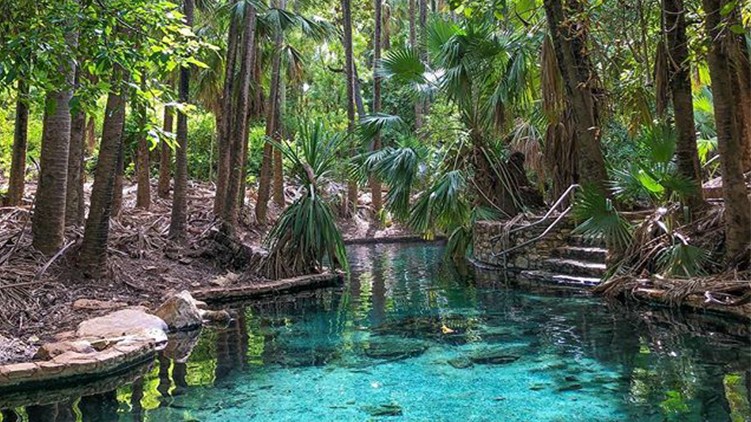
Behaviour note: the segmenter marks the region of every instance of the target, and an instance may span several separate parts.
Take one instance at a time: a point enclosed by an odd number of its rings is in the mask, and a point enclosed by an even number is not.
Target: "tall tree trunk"
[[[409,4],[409,8],[408,12],[409,16],[409,44],[411,49],[414,50],[419,49],[417,37],[417,5],[415,3],[422,0],[408,0]],[[421,130],[423,123],[423,109],[422,102],[419,98],[414,104],[415,124],[415,130]]]
[[[427,23],[428,5],[427,0],[419,0],[419,41],[418,41],[420,53],[420,57],[423,62],[427,64],[429,60],[427,48]],[[424,123],[424,116],[428,115],[430,108],[430,103],[428,99],[417,99],[420,103],[421,113],[421,121],[420,128]]]
[[[694,181],[697,187],[687,201],[690,208],[695,209],[703,204],[700,169],[696,141],[696,131],[695,127],[690,75],[690,67],[686,29],[685,9],[683,0],[663,0],[664,18],[667,38],[668,72],[674,110],[676,130],[678,135],[676,149],[677,166],[680,174]]]
[[[9,187],[6,200],[7,206],[17,206],[21,205],[23,197],[25,182],[26,156],[28,137],[28,128],[29,106],[28,101],[29,87],[27,82],[23,79],[19,79],[16,103],[16,111],[15,116],[11,168],[10,172]]]
[[[40,173],[32,222],[33,246],[45,254],[52,254],[62,246],[64,239],[66,192],[71,123],[70,102],[73,92],[75,73],[75,64],[72,54],[67,54],[60,67],[62,77],[61,90],[47,94],[43,126],[43,133],[40,160]],[[66,43],[73,49],[77,43],[77,33],[72,32],[66,35]]]
[[[90,117],[87,122],[85,131],[86,153],[87,154],[92,156],[96,146],[96,135],[95,131],[96,119]]]
[[[229,180],[230,165],[229,124],[232,105],[232,97],[238,47],[239,39],[242,33],[236,18],[232,16],[228,36],[228,44],[224,84],[218,119],[219,123],[217,127],[217,147],[218,153],[217,176],[216,188],[213,208],[215,217],[223,214]]]
[[[737,108],[739,103],[738,92],[735,76],[731,67],[731,54],[737,47],[738,38],[731,33],[732,18],[737,10],[722,16],[720,11],[727,8],[735,9],[735,6],[729,6],[729,0],[703,0],[706,28],[710,43],[708,59],[714,103],[714,109],[717,132],[718,148],[722,173],[725,208],[724,218],[725,222],[726,257],[730,262],[742,256],[748,260],[748,250],[751,240],[751,207],[744,179],[742,164],[742,121],[738,119]]]
[[[223,231],[227,234],[233,234],[237,223],[239,209],[238,205],[240,185],[242,174],[243,144],[247,143],[249,100],[251,81],[253,72],[255,47],[256,11],[254,7],[246,7],[244,19],[242,52],[240,70],[240,83],[236,88],[234,106],[231,114],[225,118],[230,119],[230,170],[228,182],[228,188],[225,198],[223,221]]]
[[[281,33],[275,34],[275,45],[272,63],[272,70],[270,90],[267,109],[266,130],[266,136],[270,138],[277,139],[277,135],[278,125],[276,120],[278,115],[276,110],[279,106],[279,100],[281,64],[281,49],[283,38]],[[268,203],[272,185],[273,171],[273,160],[274,150],[273,146],[270,142],[266,141],[264,145],[262,163],[260,172],[258,194],[256,206],[256,219],[261,225],[267,222]]]
[[[343,19],[343,39],[345,59],[345,70],[347,93],[348,134],[352,135],[355,129],[354,66],[352,35],[351,4],[349,0],[341,0]],[[348,185],[347,197],[345,204],[345,216],[354,216],[357,210],[358,194],[357,183],[353,180],[349,180]],[[352,153],[354,156],[354,141],[352,141],[353,147]]]
[[[381,79],[377,74],[376,70],[381,57],[382,15],[383,6],[382,0],[375,0],[374,4],[375,14],[374,44],[373,81],[373,113],[381,113]],[[378,180],[374,175],[369,175],[369,184],[371,192],[372,204],[376,215],[380,214],[382,207],[382,197],[381,186]],[[381,147],[381,142],[380,133],[377,133],[373,140],[372,151],[378,151]]]
[[[382,28],[381,45],[382,49],[387,50],[391,49],[391,5],[387,3],[381,9],[382,16],[381,21]]]
[[[146,105],[142,104],[137,107],[138,113],[140,135],[138,140],[136,154],[136,176],[137,182],[136,203],[136,207],[148,210],[151,204],[150,170],[149,143],[144,127],[146,126],[148,117],[147,112]]]
[[[126,85],[127,76],[122,68],[116,66],[113,72],[113,84],[107,100],[104,116],[101,141],[94,180],[92,188],[89,214],[85,224],[84,237],[81,247],[79,264],[86,275],[91,277],[98,278],[102,276],[106,269],[107,247],[110,220],[114,199],[115,180],[118,162],[122,153],[122,130],[125,119]]]
[[[164,199],[169,198],[170,188],[170,183],[172,175],[171,168],[171,156],[172,149],[166,141],[162,140],[160,143],[160,157],[159,168],[158,191],[159,197]],[[165,106],[164,110],[163,125],[163,132],[168,133],[172,133],[173,129],[173,118],[174,114],[171,107]]]
[[[77,227],[83,225],[84,213],[84,191],[83,187],[84,179],[84,152],[86,116],[84,111],[79,108],[73,112],[71,126],[69,155],[67,181],[66,209],[65,213],[66,225]],[[79,84],[79,80],[82,76],[80,70],[76,74],[76,88]]]
[[[121,211],[123,202],[124,176],[124,159],[125,153],[123,144],[118,151],[116,162],[114,180],[113,202],[111,212],[111,217],[118,217]],[[120,128],[120,137],[122,138],[124,134],[125,119],[123,119],[123,123]]]
[[[737,109],[738,118],[741,123],[742,136],[741,139],[743,155],[743,166],[744,172],[751,171],[751,62],[749,56],[748,41],[745,34],[732,34],[736,40],[731,57],[733,66],[735,71],[739,101]],[[740,24],[740,17],[738,11],[731,19]]]
[[[173,200],[169,230],[169,237],[179,241],[184,239],[187,220],[187,193],[188,171],[187,165],[188,131],[187,116],[184,112],[177,110],[177,127],[176,132],[177,148],[175,154],[175,175]],[[184,104],[189,102],[190,66],[180,67],[178,93],[179,101]],[[194,17],[194,0],[183,0],[183,12],[185,16],[185,24],[192,29]]]
[[[273,181],[273,199],[276,206],[282,209],[285,205],[283,172],[282,157],[282,152],[278,148],[274,148]],[[278,137],[275,141],[281,142],[285,134],[283,122],[283,114],[286,109],[286,85],[284,76],[280,75],[279,100],[279,104],[276,110],[276,115],[275,119]]]
[[[599,109],[596,95],[599,88],[597,74],[588,57],[586,44],[587,36],[586,23],[576,21],[572,16],[580,16],[584,12],[580,0],[566,0],[566,5],[562,5],[562,0],[545,0],[544,5],[558,63],[568,96],[571,100],[576,129],[578,170],[578,182],[591,185],[607,195],[606,183],[607,175],[600,142]]]

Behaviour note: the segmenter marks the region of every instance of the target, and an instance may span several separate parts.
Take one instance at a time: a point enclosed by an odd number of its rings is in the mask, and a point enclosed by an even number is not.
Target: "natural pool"
[[[751,352],[747,327],[716,319],[656,311],[633,311],[592,297],[540,294],[507,286],[497,274],[465,274],[463,270],[442,264],[440,246],[371,245],[349,248],[352,274],[345,287],[239,305],[236,320],[226,329],[204,329],[187,360],[162,357],[141,372],[53,393],[30,392],[37,404],[3,410],[0,421],[89,421],[331,421],[398,420],[423,421],[751,421]],[[190,337],[180,345],[190,348]]]

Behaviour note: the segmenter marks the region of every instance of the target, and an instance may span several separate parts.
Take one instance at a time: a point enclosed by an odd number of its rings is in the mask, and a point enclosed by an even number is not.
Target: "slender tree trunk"
[[[558,63],[568,96],[571,100],[576,129],[579,183],[593,185],[604,194],[608,193],[606,188],[607,174],[600,142],[600,135],[598,102],[596,95],[598,80],[596,72],[589,59],[586,46],[587,32],[586,23],[572,20],[572,16],[580,16],[583,12],[583,8],[579,0],[566,0],[565,7],[560,0],[545,0],[544,5]]]
[[[341,0],[343,19],[343,37],[345,60],[345,71],[347,90],[348,134],[353,135],[355,127],[355,95],[354,90],[355,86],[354,75],[354,64],[352,38],[351,4],[349,0]],[[358,194],[357,183],[353,180],[349,180],[345,209],[345,216],[354,216],[357,211]],[[352,140],[352,155],[356,153],[354,147],[354,140]]]
[[[29,88],[27,82],[23,79],[19,79],[16,103],[16,109],[14,127],[14,134],[9,185],[6,201],[6,205],[11,206],[18,206],[22,204],[25,182],[26,156],[28,137],[28,127],[29,107],[28,100]]]
[[[382,14],[383,7],[382,0],[375,0],[374,5],[375,12],[374,49],[374,56],[373,71],[374,75],[373,82],[373,113],[381,113],[381,79],[377,74],[376,70],[381,57]],[[372,205],[376,215],[380,214],[382,207],[382,197],[381,186],[378,180],[374,175],[369,175],[369,183],[372,199]],[[381,147],[381,142],[380,133],[377,133],[373,140],[372,151],[378,151]]]
[[[729,0],[703,0],[706,28],[710,43],[708,58],[714,102],[714,109],[721,168],[723,181],[723,191],[725,206],[724,220],[725,224],[726,259],[731,262],[742,257],[748,259],[748,250],[751,240],[751,207],[744,179],[742,164],[742,121],[738,119],[737,108],[739,104],[738,91],[735,76],[731,67],[731,55],[738,41],[729,29],[733,23],[731,19],[737,10],[734,6],[728,6]],[[729,7],[736,10],[723,17],[720,11]]]
[[[419,49],[417,37],[417,11],[416,13],[417,5],[415,3],[422,0],[408,0],[409,4],[409,43],[411,50]],[[414,104],[415,124],[415,129],[419,131],[423,125],[423,110],[422,101],[418,99]]]
[[[95,127],[96,121],[93,117],[89,117],[86,125],[85,134],[86,150],[86,154],[93,155],[94,150],[96,146],[96,138]]]
[[[140,134],[137,145],[136,158],[136,176],[137,182],[136,203],[136,207],[148,210],[151,204],[150,169],[149,146],[149,141],[144,130],[148,120],[146,105],[140,105],[137,107],[139,115]]]
[[[273,181],[273,199],[276,206],[282,209],[285,205],[283,172],[282,157],[282,152],[278,148],[274,148]],[[279,100],[279,104],[276,110],[276,115],[275,120],[277,128],[277,142],[281,142],[284,137],[284,129],[282,121],[282,117],[286,106],[286,87],[285,78],[280,75]]]
[[[123,144],[118,151],[115,170],[113,201],[111,213],[111,217],[118,217],[122,209],[124,181],[124,158],[125,154]],[[123,118],[123,122],[120,128],[120,137],[122,138],[124,135],[125,120]]]
[[[391,5],[387,3],[381,10],[382,15],[381,22],[382,28],[381,45],[382,49],[387,50],[391,49],[391,40],[390,42],[391,34]]]
[[[690,208],[695,209],[703,204],[700,169],[696,141],[696,134],[690,76],[690,66],[686,30],[685,9],[683,0],[663,0],[665,26],[667,35],[668,72],[673,103],[676,129],[678,136],[676,148],[676,154],[678,171],[684,176],[694,181],[696,185],[696,189],[687,201]]]
[[[231,20],[228,36],[228,45],[224,84],[218,119],[219,123],[217,127],[217,147],[218,153],[217,176],[217,180],[214,203],[214,216],[221,216],[225,205],[229,177],[230,165],[229,123],[232,105],[232,97],[239,37],[241,36],[241,29],[236,20],[233,16]]]
[[[109,229],[109,223],[113,206],[115,183],[118,162],[122,153],[122,130],[125,118],[125,106],[126,100],[125,93],[127,76],[122,68],[116,66],[113,72],[113,86],[108,96],[102,131],[102,135],[94,181],[92,186],[90,210],[85,224],[84,237],[81,247],[79,264],[86,275],[91,277],[98,278],[104,274],[106,268],[107,248]]]
[[[73,93],[75,73],[75,64],[72,54],[69,54],[61,64],[60,71],[63,77],[61,90],[47,94],[43,126],[42,144],[40,158],[40,174],[32,220],[33,246],[45,254],[52,254],[62,246],[64,239],[66,192],[71,123],[70,103]],[[77,33],[72,32],[66,35],[66,43],[73,49],[77,43]]]
[[[751,62],[749,56],[748,42],[745,34],[732,34],[736,41],[734,45],[733,54],[731,54],[732,64],[735,70],[737,85],[737,94],[739,98],[739,102],[737,108],[738,118],[741,123],[742,136],[741,138],[743,158],[743,166],[744,172],[751,171]],[[732,19],[740,25],[740,18],[736,14]]]
[[[84,179],[84,171],[83,167],[84,159],[84,152],[86,115],[84,111],[79,108],[73,112],[71,126],[69,156],[68,164],[67,185],[66,210],[65,214],[66,220],[66,225],[77,227],[83,225],[84,213],[84,191],[83,187]],[[79,69],[76,75],[76,86],[78,86],[79,80],[82,76]]]
[[[250,6],[245,9],[242,51],[240,70],[240,84],[236,88],[234,107],[232,113],[224,118],[230,119],[230,169],[227,192],[225,198],[223,221],[223,231],[227,234],[233,234],[237,223],[239,207],[238,206],[240,183],[242,172],[243,144],[247,142],[247,132],[250,89],[254,63],[256,18],[256,11],[254,7]]]
[[[428,5],[427,0],[419,0],[419,47],[421,60],[427,64],[429,60],[427,48],[427,23]],[[426,99],[419,100],[421,109],[421,128],[424,123],[424,116],[429,115],[430,105],[430,101]]]
[[[171,168],[171,156],[172,149],[165,140],[160,141],[160,159],[159,168],[158,191],[159,197],[164,199],[169,198],[170,188],[170,183],[172,175]],[[173,110],[169,107],[165,106],[164,110],[163,125],[163,132],[168,133],[172,133],[173,129]]]
[[[176,131],[177,147],[175,154],[175,175],[173,199],[169,232],[169,237],[179,241],[184,239],[187,220],[187,196],[188,170],[187,166],[188,128],[187,115],[181,111],[177,111],[177,127]],[[189,100],[190,68],[186,66],[180,68],[179,77],[178,96],[180,102],[186,104]],[[183,0],[183,12],[185,16],[185,24],[189,27],[193,27],[194,13],[194,0]]]
[[[270,91],[267,110],[266,131],[266,136],[270,138],[277,139],[277,132],[278,128],[277,119],[277,109],[279,106],[279,102],[281,59],[281,47],[283,39],[281,33],[275,34],[275,45],[272,63],[272,71]],[[258,195],[256,207],[256,219],[261,225],[267,222],[268,203],[271,191],[273,174],[273,160],[274,150],[273,146],[270,142],[266,141],[264,145],[263,154],[263,158],[260,173]]]

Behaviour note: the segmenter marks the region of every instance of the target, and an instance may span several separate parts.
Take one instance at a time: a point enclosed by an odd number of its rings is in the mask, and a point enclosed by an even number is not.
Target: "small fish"
[[[445,324],[441,326],[441,330],[443,334],[451,334],[455,332],[454,330],[448,327]]]

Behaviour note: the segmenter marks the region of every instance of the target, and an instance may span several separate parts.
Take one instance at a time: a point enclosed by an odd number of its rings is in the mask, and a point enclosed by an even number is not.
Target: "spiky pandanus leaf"
[[[320,271],[327,260],[333,268],[348,268],[345,248],[342,236],[336,224],[334,215],[326,198],[322,196],[323,188],[341,160],[339,152],[346,147],[347,137],[342,134],[334,134],[327,131],[321,121],[306,125],[299,125],[297,132],[297,143],[273,143],[284,155],[290,164],[289,173],[302,186],[303,194],[285,210],[265,239],[265,243],[269,251],[268,256],[260,262],[255,271],[262,276],[273,279],[283,278]]]

